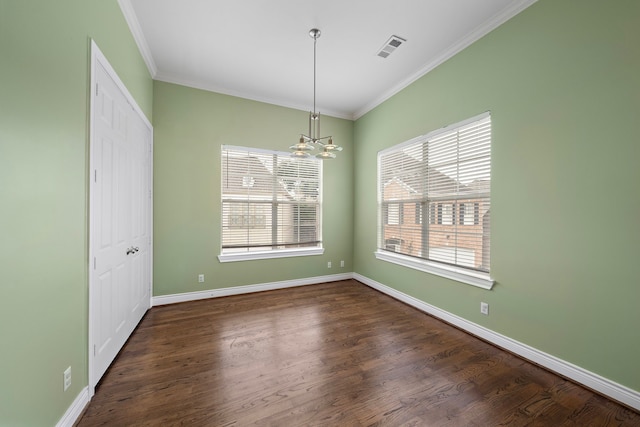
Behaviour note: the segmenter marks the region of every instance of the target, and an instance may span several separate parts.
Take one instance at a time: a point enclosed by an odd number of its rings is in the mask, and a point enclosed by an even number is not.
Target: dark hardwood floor
[[[149,311],[101,382],[78,426],[174,426],[378,426],[640,426],[639,414],[493,346],[353,280],[157,307]]]

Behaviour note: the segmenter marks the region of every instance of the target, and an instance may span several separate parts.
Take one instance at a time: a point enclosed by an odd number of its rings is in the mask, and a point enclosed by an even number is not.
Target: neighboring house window
[[[405,219],[405,208],[404,203],[390,203],[385,206],[385,209],[383,215],[385,224],[392,225],[400,225],[404,223]]]
[[[415,219],[415,224],[421,224],[423,219],[422,218],[422,213],[423,211],[421,202],[417,202],[416,204],[415,202],[415,216],[414,221]]]
[[[479,203],[475,203],[461,203],[459,206],[459,225],[479,225]]]
[[[442,204],[442,213],[441,222],[439,222],[439,224],[446,225],[452,225],[454,222],[453,204],[449,203],[444,203],[446,204]]]
[[[242,186],[245,187],[253,187],[253,186],[255,182],[255,178],[251,176],[243,176],[242,179]]]
[[[428,203],[429,209],[429,224],[436,224],[437,219],[436,212],[436,204],[432,203]]]
[[[300,159],[292,158],[289,153],[223,145],[221,158],[222,204],[222,255],[252,252],[273,252],[304,248],[321,248],[320,226],[321,198],[321,161],[314,158],[308,159]]]
[[[397,203],[392,203],[388,205],[387,212],[387,224],[390,225],[399,225],[400,223],[400,205]]]
[[[228,220],[228,224],[229,228],[265,228],[266,224],[266,217],[268,213],[266,205],[251,205],[240,203],[229,203],[228,209],[229,213]]]
[[[378,155],[379,210],[381,220],[388,211],[388,221],[378,221],[378,254],[390,251],[419,259],[410,262],[414,264],[420,260],[439,263],[462,269],[457,271],[472,271],[488,275],[490,263],[490,187],[491,165],[491,118],[488,113],[414,139],[382,151]],[[391,210],[404,204],[416,206],[416,220],[403,223],[400,218],[400,210],[396,215],[398,221],[391,223]],[[428,220],[418,220],[421,205],[428,211]],[[398,245],[389,242],[403,242]]]

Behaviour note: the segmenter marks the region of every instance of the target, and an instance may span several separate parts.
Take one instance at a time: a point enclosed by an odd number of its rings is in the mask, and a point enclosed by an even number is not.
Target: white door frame
[[[151,132],[151,145],[149,175],[151,192],[150,197],[150,233],[151,239],[149,247],[150,257],[150,272],[149,307],[152,307],[153,261],[153,127],[148,119],[97,45],[94,40],[91,40],[90,89],[90,107],[89,158],[89,248],[88,271],[88,355],[88,383],[89,399],[95,394],[95,388],[100,378],[94,378],[93,359],[92,355],[95,339],[95,325],[93,325],[91,308],[92,304],[91,293],[93,277],[92,272],[95,263],[93,225],[95,216],[94,187],[91,183],[93,179],[93,171],[95,170],[94,159],[92,154],[96,143],[94,139],[94,115],[96,98],[94,94],[97,86],[96,75],[96,68],[98,64],[104,68],[124,95],[129,103]]]

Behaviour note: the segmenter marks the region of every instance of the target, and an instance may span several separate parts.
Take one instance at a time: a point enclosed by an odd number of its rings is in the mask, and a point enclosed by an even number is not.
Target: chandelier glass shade
[[[331,136],[322,137],[320,131],[320,113],[316,111],[316,48],[317,40],[321,34],[320,30],[314,28],[309,31],[309,35],[314,39],[314,62],[313,66],[314,70],[313,79],[313,111],[309,111],[308,135],[301,134],[298,143],[289,147],[292,151],[291,157],[302,158],[307,158],[311,156],[310,152],[317,148],[321,151],[315,157],[322,159],[331,159],[336,157],[335,152],[342,151],[342,147],[334,144]]]

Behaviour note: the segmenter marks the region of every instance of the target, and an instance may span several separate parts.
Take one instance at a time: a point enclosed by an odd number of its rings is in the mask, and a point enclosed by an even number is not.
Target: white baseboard
[[[640,411],[640,392],[636,391],[577,366],[493,331],[406,294],[356,273],[344,273],[339,274],[259,284],[153,297],[152,302],[153,306],[204,299],[302,286],[342,280],[355,279],[368,286],[420,310],[443,320],[485,340],[587,387],[623,404]],[[71,427],[79,418],[90,399],[88,387],[85,387],[79,394],[55,427]]]
[[[78,395],[74,401],[56,425],[56,427],[72,427],[78,420],[89,401],[89,394],[88,387],[85,387]]]
[[[617,401],[637,410],[640,410],[640,392],[636,391],[607,379],[587,370],[493,331],[429,304],[354,272],[353,278],[377,290],[418,309],[443,320],[485,340],[574,381]]]
[[[343,273],[331,275],[321,276],[283,281],[260,284],[239,286],[176,294],[169,295],[155,296],[152,299],[152,306],[164,305],[210,298],[214,298],[235,295],[281,289],[292,287],[309,285],[329,282],[334,281],[347,280],[353,278],[353,273]]]

